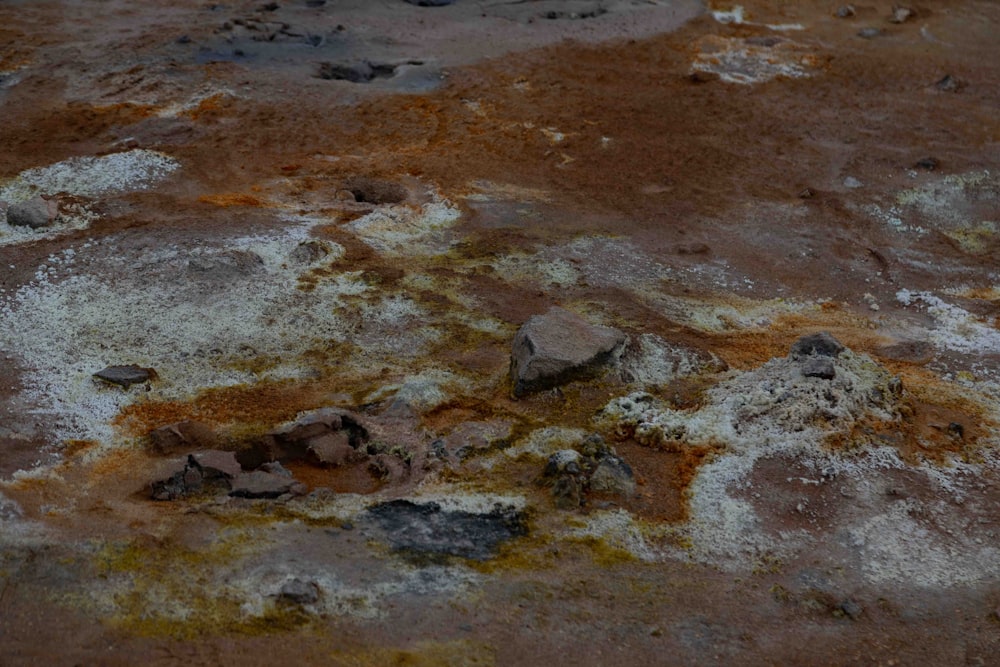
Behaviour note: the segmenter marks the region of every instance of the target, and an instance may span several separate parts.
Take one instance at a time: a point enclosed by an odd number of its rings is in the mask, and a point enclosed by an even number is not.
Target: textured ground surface
[[[626,664],[817,665],[995,664],[1000,650],[1000,114],[1000,5],[926,0],[906,15],[889,2],[837,3],[749,0],[740,6],[682,0],[472,1],[425,8],[401,1],[104,2],[3,2],[0,15],[0,209],[12,211],[41,194],[58,203],[58,217],[39,230],[0,222],[0,663],[7,665],[244,664],[425,665]],[[517,328],[555,306],[629,336],[603,368],[514,400],[507,370]],[[847,348],[832,357],[790,353],[796,339],[827,330]],[[96,371],[130,364],[156,373],[126,388],[94,380]],[[189,420],[201,424],[187,441],[150,438],[151,430]],[[208,448],[236,452],[198,460],[185,456]],[[635,476],[616,486],[623,460]]]

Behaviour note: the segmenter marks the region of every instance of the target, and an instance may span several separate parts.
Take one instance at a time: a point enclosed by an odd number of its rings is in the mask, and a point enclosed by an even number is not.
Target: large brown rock
[[[591,324],[579,316],[562,308],[554,307],[544,314],[533,316],[521,327],[514,339],[511,358],[510,373],[513,394],[518,397],[534,392],[554,387],[570,381],[594,376],[619,356],[627,339],[624,333],[614,328]]]

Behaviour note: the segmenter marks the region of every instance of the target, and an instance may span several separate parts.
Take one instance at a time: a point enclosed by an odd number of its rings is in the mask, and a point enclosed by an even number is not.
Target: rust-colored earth
[[[992,1],[851,4],[746,0],[740,5],[690,0],[458,0],[440,7],[396,1],[8,2],[0,5],[0,538],[0,665],[540,665],[1000,665],[1000,53],[1000,5]],[[515,399],[510,388],[511,345],[519,326],[557,305],[629,339],[601,371]],[[289,475],[299,486],[259,497],[214,486],[151,498],[206,448],[235,452],[242,474]],[[824,331],[847,348],[815,374],[790,350],[801,337]],[[157,378],[122,389],[91,378],[105,366],[155,367]],[[43,194],[60,213],[37,229],[16,224],[19,207]],[[321,455],[301,433],[323,409],[336,411]],[[625,487],[600,487],[597,466],[628,466]],[[163,427],[204,429],[167,447],[152,432]],[[554,469],[559,456],[578,457],[582,470]]]

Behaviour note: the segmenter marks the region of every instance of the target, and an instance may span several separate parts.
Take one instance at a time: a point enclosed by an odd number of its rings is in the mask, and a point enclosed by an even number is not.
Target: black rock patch
[[[462,511],[445,511],[435,502],[420,504],[405,500],[395,500],[380,504],[370,509],[368,513],[385,533],[394,550],[419,556],[453,556],[482,561],[493,557],[501,543],[525,534],[527,530],[523,513],[508,507],[497,505],[491,512],[479,514]]]

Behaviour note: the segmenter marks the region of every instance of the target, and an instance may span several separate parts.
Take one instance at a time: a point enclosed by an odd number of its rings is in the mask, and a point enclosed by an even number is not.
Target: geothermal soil
[[[13,1],[0,4],[0,657],[2,665],[537,665],[996,665],[1000,659],[1000,86],[1000,4],[985,0],[919,3],[746,0],[742,6],[686,0],[463,0],[427,7],[398,0],[281,0],[274,2]],[[557,306],[578,317],[575,330],[546,332],[555,341],[613,328],[628,340],[583,373],[513,396],[510,348],[521,325]],[[135,366],[119,385],[93,377],[107,366]],[[25,205],[41,211],[41,227],[19,225]]]

